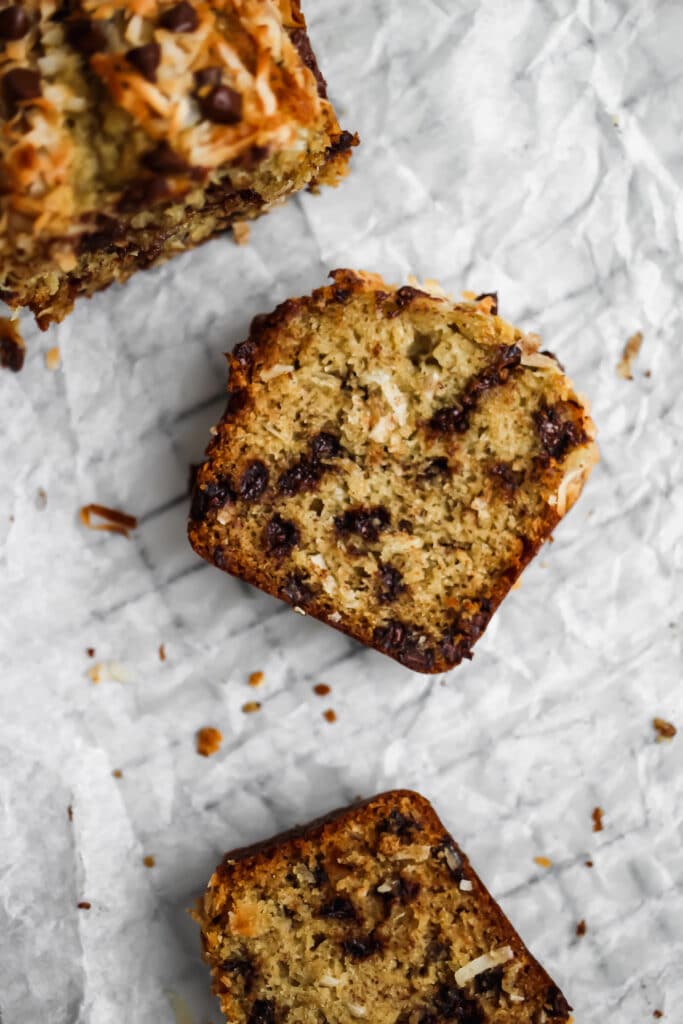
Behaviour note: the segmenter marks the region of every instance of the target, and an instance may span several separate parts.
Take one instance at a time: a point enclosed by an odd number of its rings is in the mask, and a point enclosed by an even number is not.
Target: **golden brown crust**
[[[253,1020],[254,1006],[268,1005],[269,1020],[278,1021],[285,1005],[295,1021],[318,1019],[305,1013],[316,1006],[316,996],[274,984],[262,961],[275,932],[279,947],[290,941],[286,954],[302,966],[301,973],[321,992],[318,1010],[333,1020],[345,1016],[338,1003],[330,1004],[325,986],[339,978],[361,1015],[383,1024],[384,1020],[411,1020],[410,1004],[430,1010],[429,1001],[444,1002],[444,989],[450,993],[451,1019],[466,1024],[533,1024],[568,1021],[571,1009],[552,979],[530,954],[428,802],[416,792],[401,790],[384,793],[252,846],[229,852],[214,874],[195,915],[201,927],[204,956],[212,971],[215,990],[230,1021]],[[420,983],[418,971],[399,966],[403,927],[415,935],[413,955],[425,933],[431,934],[431,944],[450,944],[450,955],[437,971],[431,963],[428,980]],[[321,940],[353,949],[347,934],[359,935],[359,898],[363,905],[364,928],[375,922],[362,969],[354,970],[345,954],[336,962],[333,949],[325,967],[315,953]],[[402,912],[381,923],[370,903],[396,882],[376,888],[377,879],[396,877],[398,867]],[[383,977],[389,988],[400,992],[405,1016],[386,1016],[386,1002],[376,997]],[[292,937],[269,912],[270,905],[287,907],[286,916],[298,922]],[[307,911],[318,933],[306,964]],[[229,964],[249,964],[249,984],[244,986]],[[345,923],[328,931],[320,919],[327,916]],[[475,980],[487,971],[487,986]],[[406,912],[412,915],[413,924],[405,923]],[[386,965],[382,960],[384,947],[388,950]],[[334,989],[340,1000],[350,997]]]
[[[419,671],[436,673],[450,669],[469,653],[507,592],[577,497],[597,457],[593,423],[554,359],[538,352],[538,341],[522,334],[491,312],[491,301],[457,303],[414,287],[392,288],[376,275],[340,269],[332,274],[333,282],[307,297],[287,300],[270,314],[255,318],[249,338],[230,355],[229,406],[217,428],[198,476],[188,534],[194,549],[211,562]],[[516,387],[527,387],[531,414],[514,413],[530,435],[526,452],[515,464],[525,470],[529,512],[519,511],[518,544],[513,538],[486,581],[452,597],[451,631],[433,642],[418,639],[431,631],[418,623],[413,629],[402,616],[387,616],[384,609],[365,600],[362,612],[350,614],[339,596],[339,575],[325,576],[334,536],[303,539],[311,516],[300,506],[297,530],[310,562],[323,571],[323,586],[315,588],[290,586],[284,578],[285,557],[255,556],[253,543],[247,543],[239,507],[254,515],[254,504],[242,506],[234,476],[241,473],[246,451],[254,445],[260,422],[268,415],[269,387],[283,423],[303,367],[294,368],[311,348],[305,332],[325,329],[341,338],[352,328],[378,339],[380,331],[428,330],[443,322],[481,357],[483,368],[469,380],[470,392],[457,398],[466,405],[465,413],[445,408],[432,429],[417,417],[414,435],[422,438],[419,450],[439,456],[435,463],[457,462],[471,417],[477,416],[488,391],[501,396],[503,418]],[[342,443],[347,459],[335,475],[364,473],[369,479],[379,459],[404,477],[407,465],[400,449],[391,448],[398,428],[395,420],[384,416],[365,439]],[[256,460],[269,483],[263,490],[264,509],[289,522],[287,490],[281,482],[274,490],[273,475],[282,473],[282,461],[266,449]],[[522,492],[518,477],[505,462],[496,463],[495,444],[486,456],[497,476],[488,487],[489,503],[505,519],[504,504]],[[322,409],[320,423],[333,420],[338,400],[337,422],[341,424],[355,398],[342,390],[338,398],[311,391],[309,406]],[[311,457],[302,455],[290,472],[310,475],[298,489],[328,497]],[[373,367],[388,365],[376,348],[368,381],[381,380],[386,395],[392,398],[391,359],[385,375]],[[364,539],[376,542],[373,532],[388,537],[396,520],[390,528],[378,520]],[[337,546],[349,547],[349,533],[337,515]],[[386,577],[400,607],[399,589],[405,590],[393,569]],[[290,572],[300,577],[304,558],[294,552]],[[354,550],[351,536],[351,561],[368,553]],[[290,377],[289,392],[276,379]],[[293,434],[300,438],[303,427],[299,420]],[[448,391],[448,378],[436,388]],[[441,613],[437,606],[425,622]],[[485,416],[478,429],[488,429]],[[308,423],[316,418],[307,409]],[[380,554],[373,565],[382,567]],[[508,358],[511,369],[499,362]],[[394,424],[384,431],[384,420]]]

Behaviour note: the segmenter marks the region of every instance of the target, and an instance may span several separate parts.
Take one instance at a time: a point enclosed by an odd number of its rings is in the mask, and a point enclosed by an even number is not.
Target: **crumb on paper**
[[[576,936],[581,937],[585,935],[587,930],[585,919],[581,919],[578,923],[576,927]]]
[[[69,822],[73,821],[73,810],[72,805],[68,805],[67,810],[67,815]]]
[[[204,757],[208,757],[216,753],[220,748],[223,738],[222,733],[218,729],[211,727],[205,727],[198,730],[196,737],[196,745],[197,753]]]
[[[540,868],[548,869],[552,867],[552,861],[548,857],[542,856],[537,856],[532,859]]]
[[[604,813],[603,809],[599,807],[595,807],[592,812],[592,830],[597,833],[603,831],[603,817]]]
[[[321,697],[328,695],[331,691],[331,687],[329,685],[322,683],[318,683],[313,688],[313,692],[317,695]]]
[[[36,497],[35,502],[36,506],[39,510],[43,510],[47,505],[47,494],[44,488],[39,487],[36,493]]]
[[[112,776],[117,779],[121,779],[123,776],[123,772],[119,769],[114,769],[112,772]]]
[[[124,536],[128,538],[131,530],[135,529],[138,524],[137,518],[117,510],[93,503],[80,507],[79,515],[82,525],[91,530],[113,532]],[[97,524],[92,521],[93,515],[105,521]]]
[[[659,717],[655,717],[652,723],[657,735],[656,736],[656,742],[664,742],[672,740],[677,735],[677,729],[673,724]]]
[[[590,859],[584,861],[584,865],[589,868],[592,868],[594,865],[593,861]]]
[[[642,332],[636,332],[627,341],[620,360],[617,366],[617,372],[618,376],[625,380],[633,380],[632,366],[640,350],[643,340]]]
[[[143,858],[143,863],[145,867],[149,868],[153,868],[156,863],[154,855],[145,855]]]
[[[237,245],[242,246],[247,244],[250,238],[251,229],[249,223],[246,221],[235,221],[231,226],[234,240]]]
[[[332,709],[328,709],[323,712],[323,716],[326,721],[331,724],[337,721],[337,717],[336,712]]]
[[[244,704],[241,709],[243,713],[248,714],[256,713],[260,710],[262,706],[260,702],[256,701],[249,701]]]
[[[87,648],[86,649],[86,653],[89,658],[93,658],[94,657],[96,653],[96,649],[93,647],[89,647]]]
[[[47,370],[54,371],[59,368],[61,361],[61,354],[60,349],[57,345],[47,350],[45,357],[45,363]]]
[[[655,1009],[652,1014],[653,1018],[658,1019],[663,1018],[664,1015],[662,1011],[658,1009]]]
[[[92,683],[96,685],[104,681],[111,681],[124,683],[129,681],[129,676],[125,667],[120,663],[116,661],[106,661],[102,662],[98,662],[87,670],[86,674]]]
[[[25,357],[25,344],[19,330],[19,321],[0,316],[0,367],[11,370],[16,373],[23,368]]]
[[[87,910],[91,909],[91,903],[88,901],[82,901],[78,902],[77,907],[79,909]]]
[[[260,686],[263,682],[265,677],[263,671],[255,671],[250,674],[248,681],[248,685],[255,688]]]
[[[163,662],[166,661],[166,655],[165,644],[163,643],[159,645],[158,652],[159,660]]]

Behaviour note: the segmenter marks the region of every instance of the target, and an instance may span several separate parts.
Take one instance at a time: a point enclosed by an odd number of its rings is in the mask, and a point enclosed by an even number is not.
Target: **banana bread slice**
[[[12,306],[29,305],[42,328],[68,314],[76,297],[95,291],[206,240],[234,222],[256,217],[296,190],[322,183],[334,184],[343,173],[356,137],[340,129],[311,46],[298,0],[146,0],[136,3],[113,0],[33,0],[0,10],[0,171],[1,175],[0,296]]]
[[[538,342],[496,316],[493,296],[459,303],[409,287],[394,289],[374,275],[337,270],[330,285],[253,320],[251,335],[230,356],[229,401],[198,474],[190,513],[189,538],[202,557],[421,672],[440,672],[467,658],[500,601],[578,495],[597,456],[593,424],[554,357],[538,352]]]
[[[214,991],[230,1024],[344,1024],[362,1019],[375,1024],[558,1024],[569,1020],[570,1008],[564,996],[528,951],[426,799],[410,791],[393,791],[262,844],[228,854],[211,879],[195,915],[201,927],[204,957],[211,969]]]

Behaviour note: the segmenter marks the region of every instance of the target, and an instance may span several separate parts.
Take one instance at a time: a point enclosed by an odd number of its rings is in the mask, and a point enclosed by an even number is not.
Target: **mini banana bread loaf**
[[[538,352],[538,342],[497,317],[493,296],[459,303],[409,287],[394,289],[374,275],[337,270],[333,284],[254,319],[250,336],[230,357],[229,401],[197,476],[188,532],[195,550],[206,559],[421,672],[440,672],[467,658],[500,601],[578,495],[597,456],[593,424],[554,357]]]
[[[344,172],[355,137],[340,129],[308,38],[299,0],[105,0],[29,0],[0,9],[0,165],[1,171],[0,296],[13,306],[29,305],[42,328],[68,314],[77,296],[90,294],[223,231],[234,221],[256,217],[292,192],[321,183],[334,183]]]
[[[204,958],[211,968],[213,987],[230,1024],[347,1024],[360,1019],[372,1024],[555,1024],[570,1020],[567,1000],[525,947],[425,798],[407,791],[394,791],[257,846],[228,854],[213,876],[195,915],[201,927]]]

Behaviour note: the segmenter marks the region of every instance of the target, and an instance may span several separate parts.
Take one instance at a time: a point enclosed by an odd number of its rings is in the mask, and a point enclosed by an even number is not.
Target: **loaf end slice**
[[[65,317],[76,300],[205,241],[236,222],[260,216],[298,190],[336,183],[344,174],[356,137],[340,128],[309,38],[299,0],[146,0],[142,3],[59,0],[6,7],[0,25],[0,216],[0,296],[12,306],[30,306],[42,328]]]
[[[410,791],[393,791],[259,845],[228,854],[211,879],[195,915],[201,927],[203,949],[224,1014],[232,1024],[350,1024],[358,1020],[382,1024],[555,1024],[571,1020],[567,1000],[522,942],[426,799]]]
[[[442,672],[468,657],[501,600],[579,494],[598,455],[589,413],[554,357],[538,351],[538,342],[498,317],[492,296],[460,303],[410,287],[395,289],[375,275],[337,270],[330,285],[254,319],[250,336],[230,356],[229,406],[215,431],[196,481],[188,537],[202,557],[422,673]]]

